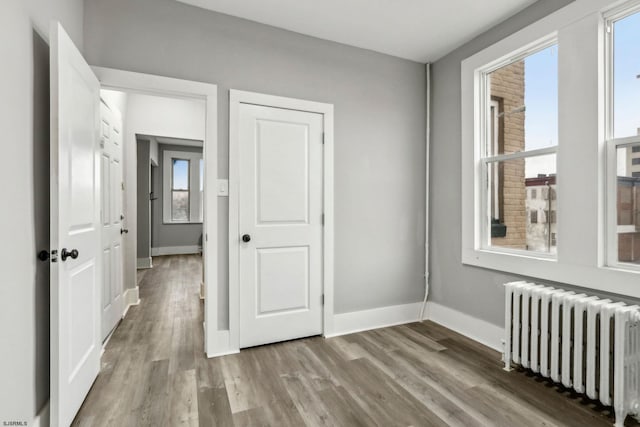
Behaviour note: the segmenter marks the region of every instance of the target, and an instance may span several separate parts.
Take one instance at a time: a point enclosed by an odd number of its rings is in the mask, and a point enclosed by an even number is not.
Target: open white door
[[[102,101],[101,103],[101,179],[102,201],[101,207],[102,247],[102,315],[101,340],[105,340],[121,319],[124,310],[123,293],[123,232],[129,232],[123,228],[123,208],[122,125],[121,113]]]
[[[99,95],[100,85],[92,71],[59,23],[53,23],[51,30],[51,206],[51,304],[50,308],[51,364],[50,426],[69,426],[100,370],[100,300],[101,264],[99,259],[101,242],[100,213],[100,194]]]

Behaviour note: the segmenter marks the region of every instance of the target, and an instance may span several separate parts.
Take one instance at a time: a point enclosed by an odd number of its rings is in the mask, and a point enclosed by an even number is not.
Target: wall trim
[[[207,357],[211,358],[240,353],[240,349],[231,345],[230,338],[230,330],[222,330],[220,331],[215,331],[208,335],[208,339],[212,339],[212,342],[207,343],[207,349],[214,349],[214,352],[207,352]]]
[[[504,336],[504,329],[498,326],[434,302],[428,302],[427,304],[425,320],[430,320],[495,350],[501,353],[503,352],[503,347],[502,340]]]
[[[34,419],[31,427],[46,427],[50,425],[50,402],[48,399],[47,401],[40,410]]]
[[[334,314],[334,330],[330,333],[325,333],[325,338],[334,337],[363,331],[387,327],[419,321],[418,320],[422,302],[416,302],[407,304],[383,307],[346,313]]]
[[[124,304],[125,302],[125,308],[122,317],[125,317],[128,311],[131,306],[140,305],[139,291],[139,287],[137,285],[135,288],[131,288],[126,290],[123,294]]]
[[[152,257],[146,257],[144,258],[137,258],[137,260],[136,265],[137,269],[149,269],[153,267],[152,261]]]
[[[179,246],[157,247],[151,248],[151,255],[154,256],[170,255],[191,254],[199,254],[201,251],[201,247],[197,245],[192,245],[188,246]]]

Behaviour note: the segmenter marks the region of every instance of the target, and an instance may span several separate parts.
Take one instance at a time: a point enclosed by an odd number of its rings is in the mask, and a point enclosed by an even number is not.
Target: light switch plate
[[[220,196],[227,196],[229,195],[228,188],[228,180],[226,179],[218,179],[217,182],[217,195]]]

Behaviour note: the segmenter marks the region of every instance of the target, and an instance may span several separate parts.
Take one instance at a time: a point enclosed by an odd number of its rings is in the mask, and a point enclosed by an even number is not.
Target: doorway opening
[[[191,259],[201,277],[197,278],[196,295],[204,293],[203,240],[205,169],[203,152],[206,128],[206,104],[205,100],[170,97],[160,93],[153,94],[102,88],[101,93],[101,178],[103,240],[102,315],[102,336],[103,342],[113,332],[130,306],[139,304],[140,298],[140,285],[148,270],[154,268],[153,257],[169,257],[175,255],[197,255]],[[164,263],[165,270],[173,263]]]

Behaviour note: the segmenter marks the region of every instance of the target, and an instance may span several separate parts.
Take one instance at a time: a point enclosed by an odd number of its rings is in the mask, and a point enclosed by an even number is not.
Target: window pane
[[[640,165],[633,160],[640,158],[640,152],[633,150],[633,147],[622,147],[617,149],[617,215],[618,259],[620,262],[640,264]]]
[[[488,199],[489,225],[491,232],[489,239],[490,246],[494,247],[526,250],[539,252],[556,253],[556,242],[555,236],[557,232],[556,215],[557,196],[556,191],[556,155],[553,154],[492,163],[488,168],[489,195]]]
[[[558,63],[557,46],[554,45],[528,56],[521,60],[498,69],[488,74],[488,84],[490,96],[489,103],[487,156],[497,155],[556,146],[558,142]]]
[[[200,159],[199,162],[199,178],[200,176],[199,183],[200,185],[199,188],[202,193],[204,186],[204,164],[203,159]]]
[[[172,219],[174,221],[189,221],[189,191],[177,190],[179,191],[174,190],[172,193],[172,207],[171,205]]]
[[[172,164],[173,171],[172,172],[172,190],[189,190],[189,161],[181,159],[173,159]]]
[[[640,12],[639,12],[615,22],[613,26],[613,59],[614,107],[613,116],[614,138],[634,136],[640,134],[640,85],[640,42]]]

